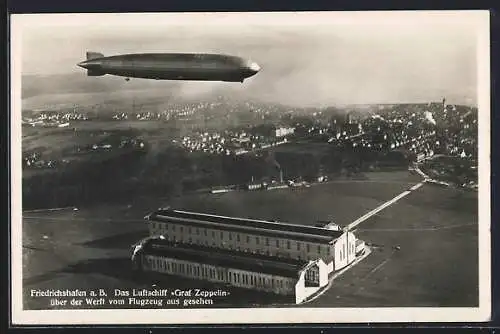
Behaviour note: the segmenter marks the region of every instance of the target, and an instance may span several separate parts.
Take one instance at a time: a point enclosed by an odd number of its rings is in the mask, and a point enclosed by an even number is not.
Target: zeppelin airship
[[[214,81],[241,82],[259,72],[260,66],[256,63],[249,60],[234,56],[219,54],[177,53],[150,53],[117,55],[105,57],[103,54],[95,52],[87,52],[85,61],[78,63],[78,66],[87,69],[87,76],[102,76],[106,74],[125,77],[129,80],[129,78],[138,78],[162,80],[181,80]]]

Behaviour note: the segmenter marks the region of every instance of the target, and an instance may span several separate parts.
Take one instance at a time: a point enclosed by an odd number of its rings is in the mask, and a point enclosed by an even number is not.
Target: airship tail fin
[[[86,54],[86,58],[87,60],[99,58],[103,58],[105,56],[101,53],[97,52],[87,51]]]

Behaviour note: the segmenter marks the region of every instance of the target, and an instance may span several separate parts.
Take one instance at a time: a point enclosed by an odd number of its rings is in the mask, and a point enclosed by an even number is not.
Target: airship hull
[[[107,74],[131,78],[155,79],[158,80],[183,80],[206,81],[224,81],[239,82],[247,78],[237,73],[232,73],[230,72],[226,73],[219,71],[202,70],[192,71],[188,69],[169,70],[167,69],[162,70],[152,69],[139,69],[135,70],[108,70],[102,75]]]
[[[260,69],[257,64],[239,57],[214,54],[134,54],[105,57],[96,57],[97,53],[87,53],[87,60],[77,65],[87,69],[89,76],[98,76],[107,74],[131,78],[138,78],[162,80],[181,80],[214,81],[242,82],[247,78],[256,74]]]

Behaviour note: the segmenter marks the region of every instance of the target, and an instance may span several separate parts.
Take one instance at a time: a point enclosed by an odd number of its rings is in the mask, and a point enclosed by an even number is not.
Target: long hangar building
[[[290,296],[294,303],[301,303],[327,285],[329,275],[351,264],[364,248],[364,243],[356,238],[353,233],[329,226],[317,227],[270,221],[231,217],[169,209],[160,209],[145,217],[151,235],[135,247],[133,258],[134,264],[142,270],[157,272],[220,283],[243,288],[260,290]]]

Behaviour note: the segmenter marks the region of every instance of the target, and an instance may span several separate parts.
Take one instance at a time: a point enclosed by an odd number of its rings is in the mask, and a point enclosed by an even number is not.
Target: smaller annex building
[[[205,246],[181,244],[169,241],[161,236],[146,238],[134,246],[132,261],[135,269],[140,271],[160,273],[195,279],[204,280],[218,284],[273,293],[289,297],[290,303],[301,303],[325,287],[328,283],[328,275],[327,266],[321,259],[313,260],[282,259],[260,254],[244,254],[234,251],[221,249],[215,250]]]

